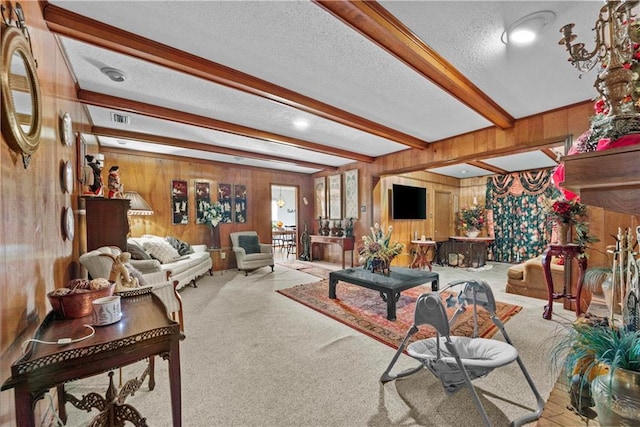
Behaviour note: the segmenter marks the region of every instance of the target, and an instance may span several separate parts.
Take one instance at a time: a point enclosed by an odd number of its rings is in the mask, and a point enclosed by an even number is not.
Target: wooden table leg
[[[181,427],[182,423],[181,414],[181,383],[180,364],[179,341],[177,338],[172,341],[168,362],[170,385],[171,403],[172,411],[173,427]]]

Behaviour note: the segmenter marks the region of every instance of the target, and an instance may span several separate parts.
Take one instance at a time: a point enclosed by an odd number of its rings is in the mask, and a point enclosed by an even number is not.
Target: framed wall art
[[[77,162],[76,166],[77,178],[82,185],[86,185],[85,178],[85,174],[87,173],[87,169],[85,168],[88,164],[85,157],[86,153],[86,142],[80,133],[76,133],[76,140]]]
[[[174,225],[181,224],[188,224],[188,192],[187,181],[179,180],[172,180],[171,188],[172,206],[172,216]]]
[[[329,219],[342,219],[342,175],[333,175],[328,177],[329,181]]]
[[[233,210],[232,201],[232,185],[230,184],[218,183],[218,201],[222,206],[223,213],[223,217],[220,223],[230,223],[233,221],[232,216]]]
[[[238,223],[246,223],[247,205],[247,193],[245,185],[234,185],[234,200],[235,222]]]
[[[324,177],[314,178],[314,198],[315,216],[316,218],[320,217],[324,218],[327,216],[326,203],[326,178]]]
[[[211,202],[210,186],[209,182],[195,182],[195,192],[196,214],[196,224],[204,224],[204,214],[205,208],[209,206]]]
[[[358,175],[358,169],[345,171],[344,175],[345,197],[345,205],[344,214],[345,218],[358,218],[359,214]]]

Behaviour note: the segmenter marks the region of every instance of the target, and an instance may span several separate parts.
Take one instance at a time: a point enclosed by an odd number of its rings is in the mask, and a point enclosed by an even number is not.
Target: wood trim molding
[[[338,168],[330,166],[287,158],[225,147],[218,146],[192,141],[149,134],[118,129],[94,126],[91,130],[92,135],[105,136],[115,138],[123,138],[163,145],[215,153],[254,159],[283,162],[293,164],[297,166],[329,171],[333,171]]]
[[[428,142],[361,117],[293,91],[239,71],[117,28],[74,13],[44,2],[43,16],[51,32],[72,38],[120,53],[138,58],[238,90],[274,101],[336,122],[413,148],[424,149],[428,147]]]
[[[374,42],[432,82],[499,127],[505,129],[513,127],[515,119],[477,87],[450,63],[427,45],[408,28],[378,3],[374,1],[353,1],[313,0],[317,5],[323,8]]]
[[[83,103],[106,108],[111,108],[152,117],[210,129],[263,140],[277,143],[293,147],[300,148],[368,163],[373,162],[374,158],[369,156],[298,139],[255,129],[244,126],[185,112],[117,97],[84,90],[80,90],[77,94],[78,100]]]

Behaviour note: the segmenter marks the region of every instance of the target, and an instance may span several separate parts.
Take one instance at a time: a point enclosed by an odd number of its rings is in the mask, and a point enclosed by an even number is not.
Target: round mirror
[[[24,167],[28,166],[30,157],[37,149],[40,142],[40,136],[42,121],[42,111],[40,87],[36,72],[36,68],[27,39],[18,28],[2,24],[2,71],[1,76],[2,98],[2,131],[11,149],[22,154]]]

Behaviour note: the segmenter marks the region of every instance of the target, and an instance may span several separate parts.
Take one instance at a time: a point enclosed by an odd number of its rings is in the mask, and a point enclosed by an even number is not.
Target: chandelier
[[[640,1],[607,1],[601,9],[594,28],[595,34],[595,48],[591,51],[586,50],[584,43],[573,43],[577,36],[572,33],[573,23],[566,25],[559,30],[564,35],[559,44],[564,44],[570,56],[569,62],[581,72],[591,71],[599,61],[602,65],[602,71],[598,73],[594,86],[609,106],[608,116],[612,118],[638,116],[632,103],[627,102],[634,89],[632,85],[633,73],[629,66],[635,53],[634,44],[640,41],[638,25],[635,21],[632,10]]]
[[[280,186],[280,190],[279,197],[276,202],[276,205],[280,208],[284,207],[286,203],[285,202],[282,196],[281,188]]]

